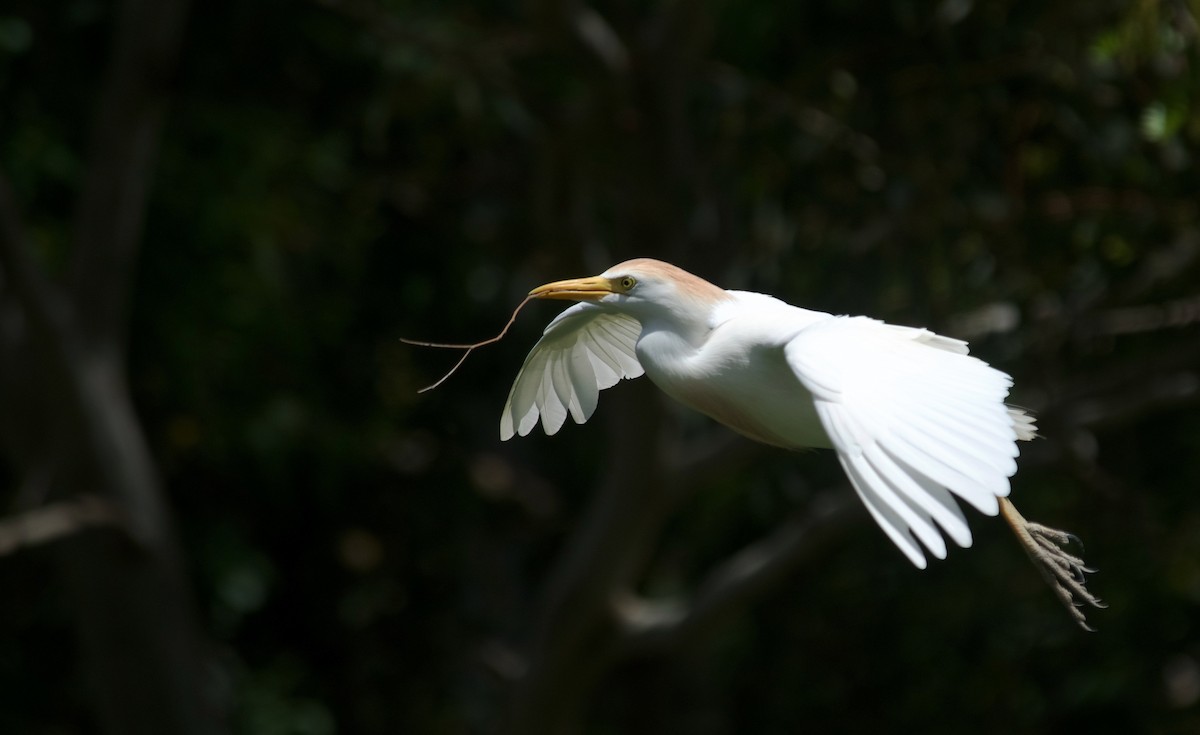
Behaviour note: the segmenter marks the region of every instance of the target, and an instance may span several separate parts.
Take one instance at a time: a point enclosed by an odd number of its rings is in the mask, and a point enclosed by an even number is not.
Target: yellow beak
[[[540,286],[532,290],[529,295],[536,298],[545,299],[588,301],[595,301],[615,292],[610,279],[598,276],[564,280],[550,283]]]

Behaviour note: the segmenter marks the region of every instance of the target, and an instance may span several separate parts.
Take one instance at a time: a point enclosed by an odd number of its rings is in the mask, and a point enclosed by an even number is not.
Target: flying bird
[[[915,566],[924,569],[929,555],[945,559],[948,539],[967,548],[973,540],[960,500],[988,516],[1002,515],[1076,621],[1087,628],[1080,604],[1102,605],[1084,586],[1084,561],[1061,548],[1074,536],[1025,520],[1007,498],[1019,451],[1017,443],[1036,437],[1035,419],[1026,410],[1004,403],[1013,379],[968,353],[968,343],[919,328],[893,325],[862,316],[839,316],[793,306],[766,294],[723,289],[670,263],[641,257],[618,264],[597,276],[558,281],[534,288],[529,298],[578,301],[552,320],[525,360],[510,391],[500,422],[501,440],[528,434],[540,422],[548,436],[557,433],[569,415],[577,424],[589,420],[597,406],[599,391],[644,374],[671,398],[754,440],[784,449],[833,448],[854,490],[880,528]]]

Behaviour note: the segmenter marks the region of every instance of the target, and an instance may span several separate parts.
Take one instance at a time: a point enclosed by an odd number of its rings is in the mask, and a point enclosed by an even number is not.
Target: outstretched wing
[[[1016,465],[1018,428],[1032,436],[1032,420],[1022,412],[1012,413],[1004,401],[1012,382],[1009,376],[968,355],[966,343],[936,335],[926,330],[894,326],[863,317],[840,317],[822,321],[803,330],[784,347],[788,363],[815,399],[817,413],[854,488],[878,524],[917,567],[924,568],[927,562],[917,540],[939,559],[946,556],[946,544],[937,526],[962,547],[970,546],[971,534],[955,495],[989,516],[998,513],[998,497],[1007,496]]]
[[[514,434],[527,435],[537,423],[539,415],[546,434],[553,435],[561,428],[569,412],[576,423],[584,423],[595,410],[599,391],[615,385],[620,379],[640,377],[644,371],[636,356],[635,348],[642,326],[634,317],[610,311],[591,303],[579,303],[567,309],[550,323],[527,357],[512,387],[501,418],[500,435],[502,440],[509,440]]]

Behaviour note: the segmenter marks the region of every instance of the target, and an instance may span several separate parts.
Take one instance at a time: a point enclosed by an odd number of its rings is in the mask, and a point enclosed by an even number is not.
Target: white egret
[[[579,301],[552,321],[527,357],[510,392],[500,423],[501,440],[528,434],[540,420],[546,434],[556,434],[569,414],[577,424],[585,422],[596,409],[599,391],[644,373],[669,396],[754,440],[786,449],[832,448],[870,515],[913,564],[924,569],[927,553],[944,559],[947,537],[965,548],[973,538],[956,496],[986,515],[1002,514],[1076,620],[1087,627],[1074,599],[1100,606],[1083,585],[1084,562],[1062,550],[1070,535],[1026,521],[1007,500],[1018,454],[1017,441],[1035,438],[1036,425],[1030,413],[1004,403],[1012,378],[969,354],[967,343],[917,328],[892,325],[865,317],[838,316],[796,307],[764,294],[724,290],[671,264],[643,257],[616,265],[598,276],[549,283],[530,291],[531,298]]]

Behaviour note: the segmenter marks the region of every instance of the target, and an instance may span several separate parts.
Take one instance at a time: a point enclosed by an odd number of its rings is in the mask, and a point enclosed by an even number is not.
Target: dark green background
[[[547,280],[593,274],[628,256],[659,256],[728,287],[761,290],[813,309],[873,316],[971,339],[974,353],[1015,376],[1014,401],[1039,412],[1043,439],[1025,449],[1012,496],[1027,517],[1077,532],[1108,610],[1088,612],[1097,634],[1076,630],[1000,523],[969,512],[976,544],[918,573],[858,509],[808,556],[686,644],[627,656],[600,633],[552,674],[583,697],[573,719],[582,733],[1009,732],[1200,732],[1200,174],[1200,6],[1195,2],[715,2],[214,2],[191,6],[155,157],[130,304],[126,376],[181,542],[202,641],[199,652],[218,731],[272,735],[501,732],[548,619],[544,590],[578,543],[587,513],[618,467],[631,481],[684,487],[639,536],[621,588],[655,599],[687,599],[714,566],[827,498],[852,495],[831,454],[756,450],[635,383],[606,392],[590,424],[500,444],[498,415],[523,356],[558,307],[530,305],[502,343],[478,352],[439,390],[418,396],[457,356],[401,345],[399,336],[463,342],[493,335],[528,289]],[[91,132],[118,15],[109,1],[17,2],[0,8],[0,162],[41,270],[60,281],[70,257],[77,199],[96,151]],[[46,735],[115,731],[94,704],[98,663],[77,643],[78,612],[90,604],[60,583],[66,541],[26,546],[0,560],[0,731]],[[29,465],[10,443],[0,464],[0,501],[14,514]],[[627,453],[629,432],[656,440],[653,463]],[[19,434],[23,417],[0,417]]]

